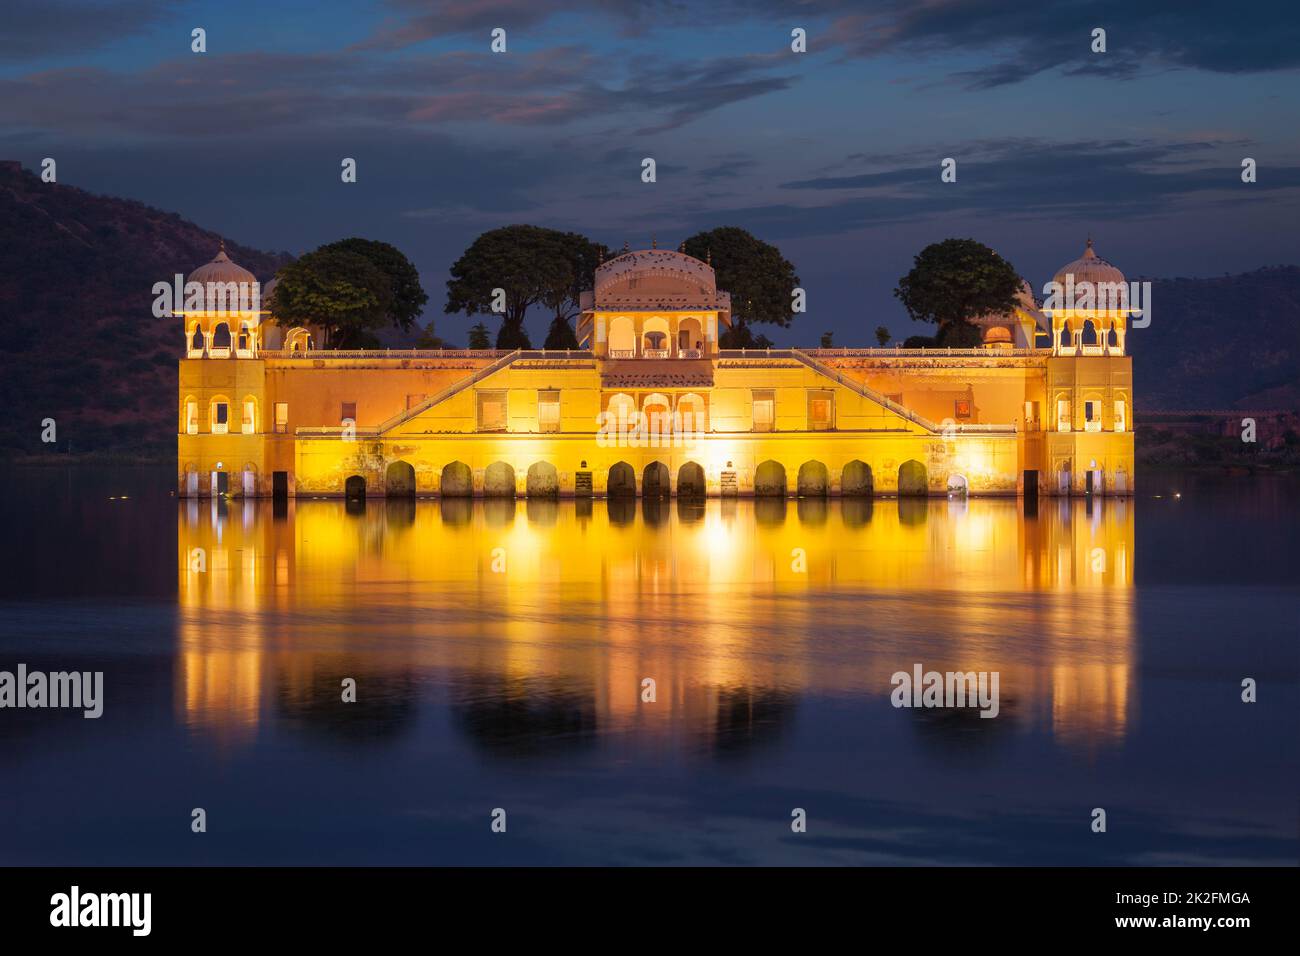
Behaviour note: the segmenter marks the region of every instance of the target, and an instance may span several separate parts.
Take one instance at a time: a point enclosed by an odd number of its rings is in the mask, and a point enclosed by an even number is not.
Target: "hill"
[[[1132,330],[1127,341],[1134,359],[1135,411],[1139,421],[1144,410],[1300,409],[1300,266],[1280,266],[1216,278],[1153,280],[1151,295],[1154,308],[1150,328]]]
[[[7,413],[0,423],[0,454],[51,452],[41,440],[41,420],[52,417],[57,422],[58,451],[124,450],[166,453],[175,448],[177,363],[184,346],[179,320],[152,317],[153,285],[211,260],[222,237],[181,218],[134,201],[95,195],[63,184],[48,184],[16,162],[0,162],[0,398]],[[264,281],[292,258],[286,253],[267,253],[226,240],[228,254]]]

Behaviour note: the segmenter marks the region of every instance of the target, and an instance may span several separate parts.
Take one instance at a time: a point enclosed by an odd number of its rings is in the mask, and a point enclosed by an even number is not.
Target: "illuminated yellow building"
[[[1131,360],[1124,352],[1128,310],[1087,307],[1040,312],[1027,286],[1011,314],[978,319],[985,345],[976,349],[721,349],[719,339],[731,321],[730,296],[717,288],[711,265],[680,252],[651,249],[627,252],[599,267],[577,325],[582,351],[333,351],[316,348],[316,329],[283,327],[259,307],[178,311],[185,321],[186,356],[179,365],[178,479],[181,496],[413,496],[832,496],[990,494],[1131,494],[1134,488]],[[1083,257],[1058,271],[1057,282],[1122,282],[1120,271],[1096,256],[1090,241]],[[255,277],[230,261],[223,252],[188,278],[197,283],[251,283]]]

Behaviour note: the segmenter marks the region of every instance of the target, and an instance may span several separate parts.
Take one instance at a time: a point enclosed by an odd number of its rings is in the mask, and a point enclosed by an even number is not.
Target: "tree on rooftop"
[[[497,348],[531,348],[524,322],[529,307],[540,303],[565,322],[577,313],[579,292],[591,286],[592,274],[603,249],[580,235],[529,225],[512,225],[482,233],[452,266],[445,309],[446,313],[491,314],[500,289],[504,294],[502,325],[497,337]]]
[[[739,227],[721,227],[689,237],[683,247],[686,253],[702,260],[710,260],[715,271],[717,288],[730,293],[732,304],[732,327],[721,338],[722,347],[771,347],[767,336],[755,335],[749,327],[752,323],[767,323],[788,329],[793,318],[793,290],[801,284],[794,267],[775,246],[761,240]]]
[[[900,279],[894,293],[913,320],[935,323],[938,327],[935,341],[938,346],[958,346],[977,345],[981,339],[971,320],[982,315],[1008,313],[1013,308],[1020,285],[1020,277],[1012,266],[989,247],[972,239],[948,239],[925,247],[915,258],[912,270]]]
[[[393,325],[403,331],[411,331],[429,298],[421,286],[418,271],[400,250],[388,243],[353,237],[322,246],[319,251],[336,251],[354,253],[367,259],[388,277],[392,295],[387,315]]]
[[[336,348],[374,348],[380,344],[373,332],[390,321],[393,294],[389,277],[365,256],[352,252],[319,249],[303,256],[280,270],[270,306],[278,321],[291,325],[316,325],[323,328],[331,345]]]

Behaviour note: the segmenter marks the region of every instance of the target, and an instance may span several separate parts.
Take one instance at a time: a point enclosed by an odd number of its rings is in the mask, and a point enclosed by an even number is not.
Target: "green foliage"
[[[732,332],[756,322],[773,324],[783,328],[789,327],[792,320],[792,291],[801,284],[794,267],[775,246],[758,239],[745,230],[735,227],[721,227],[689,237],[683,245],[686,253],[702,260],[710,259],[716,274],[717,287],[732,294]],[[747,341],[745,333],[739,333],[736,341]]]
[[[821,348],[828,349],[833,347],[833,331],[827,331],[821,334],[820,345]]]
[[[939,324],[938,345],[955,347],[970,340],[974,331],[974,344],[979,344],[978,332],[968,323],[979,315],[1008,313],[1015,303],[1020,284],[1019,276],[1010,264],[987,246],[970,239],[949,239],[928,246],[915,257],[912,270],[900,279],[894,293],[913,320]]]
[[[451,267],[445,313],[492,314],[495,289],[505,290],[504,311],[496,348],[532,348],[524,323],[529,306],[539,304],[549,308],[557,321],[566,325],[577,312],[580,293],[593,285],[594,271],[606,249],[577,234],[528,225],[510,225],[481,234]],[[552,333],[563,334],[553,322]],[[573,337],[571,329],[565,341]]]
[[[352,252],[318,249],[281,269],[270,307],[279,321],[287,325],[313,324],[325,328],[329,344],[340,349],[376,347],[379,343],[373,332],[388,322],[392,303],[392,288],[388,276],[364,256]]]
[[[367,259],[388,277],[391,291],[391,300],[388,310],[388,317],[394,326],[404,331],[410,331],[421,314],[428,297],[421,285],[418,271],[402,252],[388,243],[354,237],[334,242],[321,247],[319,251],[333,251],[354,253]]]
[[[469,331],[468,348],[474,350],[487,350],[492,348],[489,329],[482,321],[472,326]]]
[[[435,320],[430,320],[425,327],[422,334],[418,340],[415,347],[419,349],[424,349],[428,350],[454,348],[455,346],[447,342],[435,333]]]
[[[883,326],[878,326],[875,331],[875,337],[880,347],[885,347],[891,339],[892,335],[887,327]]]
[[[496,348],[500,350],[531,349],[532,345],[526,329],[521,321],[515,321],[508,318],[503,321],[502,326],[497,335]]]
[[[750,327],[745,324],[734,324],[719,336],[719,346],[724,349],[740,349],[744,348],[761,349],[769,349],[774,347],[774,343],[764,334],[755,335]]]
[[[543,347],[549,350],[578,349],[579,345],[573,328],[567,319],[557,315],[552,321]]]

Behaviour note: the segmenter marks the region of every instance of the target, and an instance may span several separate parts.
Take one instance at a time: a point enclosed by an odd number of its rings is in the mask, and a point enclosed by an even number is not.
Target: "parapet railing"
[[[521,349],[504,354],[494,362],[475,371],[473,375],[453,383],[427,399],[391,417],[376,427],[375,433],[380,434],[417,415],[511,364],[524,353]],[[530,352],[531,356],[542,353]]]
[[[507,350],[436,349],[364,349],[342,350],[321,349],[303,350],[275,350],[263,349],[258,351],[258,357],[310,359],[321,359],[392,358],[396,359],[417,358],[466,358],[493,359],[513,353]]]
[[[924,357],[975,357],[994,358],[1006,356],[1020,357],[1049,354],[1051,350],[1020,347],[1012,348],[903,348],[895,346],[872,348],[818,348],[798,349],[805,354],[819,358],[852,357],[882,358],[893,356]],[[775,357],[783,353],[787,355],[796,349],[729,349],[720,351],[718,355],[728,357],[761,357],[769,354]]]
[[[934,433],[946,434],[957,433],[1015,433],[1016,425],[982,424],[936,423],[896,402],[879,392],[834,370],[803,350],[791,349],[790,353],[792,357],[825,376],[875,402],[906,419]]]

